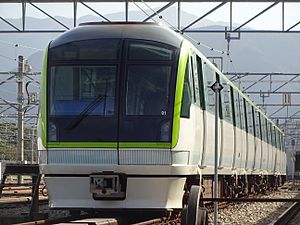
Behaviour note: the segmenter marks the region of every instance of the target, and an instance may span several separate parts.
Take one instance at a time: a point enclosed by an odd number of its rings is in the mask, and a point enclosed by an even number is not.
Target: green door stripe
[[[173,122],[172,137],[172,143],[171,147],[173,148],[177,145],[179,137],[180,119],[180,115],[182,100],[183,86],[184,82],[184,78],[187,62],[188,60],[190,47],[187,42],[183,41],[180,54],[178,67],[176,85],[175,93],[174,110]]]
[[[45,50],[43,58],[42,79],[42,88],[41,86],[42,93],[40,104],[40,109],[43,111],[38,113],[41,114],[41,119],[42,139],[42,143],[46,148],[46,143],[47,143],[46,139],[47,135],[46,122],[47,124],[46,115],[47,112],[46,107],[46,92],[47,84],[46,86],[47,80],[47,71],[48,53],[48,45],[47,48]],[[40,114],[39,117],[40,119]]]

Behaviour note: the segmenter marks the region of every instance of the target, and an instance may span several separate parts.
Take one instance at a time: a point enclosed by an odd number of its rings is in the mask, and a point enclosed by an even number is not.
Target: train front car
[[[182,201],[187,174],[197,174],[197,166],[182,165],[176,166],[179,152],[171,151],[178,136],[178,129],[180,109],[180,94],[175,94],[176,89],[182,90],[185,67],[189,52],[181,48],[183,39],[170,30],[154,24],[117,24],[86,24],[65,33],[50,43],[45,57],[43,79],[43,95],[41,103],[40,128],[41,134],[39,142],[41,170],[45,176],[51,208],[84,209],[153,209],[182,208]]]

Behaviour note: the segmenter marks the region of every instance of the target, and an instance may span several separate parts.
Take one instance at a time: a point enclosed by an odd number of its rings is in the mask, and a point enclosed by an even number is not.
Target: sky
[[[246,26],[256,29],[277,30],[282,29],[282,3],[279,3],[268,11],[251,22]],[[256,3],[239,3],[233,2],[233,22],[236,23],[241,24],[245,22],[273,3],[272,2]],[[73,7],[72,3],[34,3],[39,7],[48,13],[52,16],[60,16],[72,18],[73,16]],[[295,3],[284,3],[285,13],[285,20],[284,27],[287,29],[300,21],[300,2]],[[197,16],[201,16],[219,4],[220,2],[215,3],[181,3],[181,10]],[[85,3],[100,13],[104,15],[117,12],[121,12],[125,10],[125,3]],[[17,18],[21,16],[21,4],[7,3],[2,3],[0,6],[0,16],[6,19],[13,18]],[[205,18],[216,22],[221,21],[229,23],[230,14],[229,2]],[[47,17],[29,4],[27,3],[26,16],[41,18],[45,18]],[[140,7],[144,9],[144,10],[149,9],[147,5],[148,5],[153,9],[161,7],[168,3],[144,3],[140,1],[136,1]],[[94,13],[80,3],[78,3],[78,18],[85,15],[92,14]],[[129,5],[129,10],[140,10],[132,1]],[[300,30],[300,24],[295,29]],[[177,8],[177,3],[173,5]]]

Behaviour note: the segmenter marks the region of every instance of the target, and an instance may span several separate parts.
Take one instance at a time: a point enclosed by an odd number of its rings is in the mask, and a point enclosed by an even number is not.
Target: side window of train
[[[280,148],[280,134],[278,130],[277,129],[275,130],[276,134],[276,146],[279,150]]]
[[[239,97],[240,109],[241,121],[241,125],[240,127],[241,129],[246,131],[246,114],[245,103],[244,99],[240,94]]]
[[[205,105],[204,84],[204,77],[202,65],[202,61],[200,57],[198,56],[196,56],[197,66],[198,83],[199,89],[199,93],[200,107],[204,110],[206,109]]]
[[[281,151],[285,152],[284,151],[284,146],[283,148],[284,144],[284,138],[282,133],[280,133],[280,147]]]
[[[215,95],[214,91],[210,88],[216,81],[216,73],[212,70],[208,64],[204,62],[204,73],[205,77],[204,84],[204,90],[206,94],[206,110],[214,114],[215,112]]]
[[[265,118],[264,117],[265,124],[264,124],[266,132],[266,143],[268,143],[269,145],[270,141],[270,132],[268,124],[268,120]]]
[[[245,101],[247,117],[247,129],[249,133],[254,135],[253,119],[252,105],[249,102]]]
[[[222,113],[223,119],[229,122],[230,123],[232,123],[232,116],[231,99],[231,89],[230,85],[228,85],[226,80],[223,78],[221,78],[220,81],[223,87],[222,91],[220,92],[221,94],[221,101]]]
[[[273,137],[273,146],[277,148],[277,132],[275,127],[273,126],[272,125]]]
[[[256,137],[262,140],[262,133],[261,126],[260,113],[254,109],[255,125],[255,133]]]
[[[239,128],[241,128],[241,114],[240,110],[239,95],[237,91],[235,89],[233,93],[234,107],[234,119],[233,121],[235,122],[235,126]]]
[[[272,132],[272,138],[273,142],[272,143],[275,148],[276,146],[276,133],[275,128],[272,124],[271,126]]]
[[[267,125],[268,137],[268,142],[271,146],[272,144],[272,134],[271,125],[269,121],[267,121]]]
[[[191,58],[189,58],[188,62],[187,62],[185,74],[183,89],[182,101],[181,110],[181,117],[186,118],[190,118],[190,110],[191,104],[195,102],[194,92],[195,94],[193,82],[192,71]]]
[[[262,133],[263,141],[267,143],[268,143],[267,132],[266,121],[265,117],[261,114],[260,115],[260,119],[261,123]]]
[[[199,77],[202,77],[202,73],[201,58],[200,61],[200,66],[199,68],[198,61],[198,56],[194,53],[196,52],[191,52],[190,59],[192,71],[191,76],[193,80],[193,87],[194,94],[193,92],[194,98],[194,103],[198,106],[202,107],[201,104],[201,98],[202,94],[201,91],[203,91],[202,84],[203,83],[199,81]]]

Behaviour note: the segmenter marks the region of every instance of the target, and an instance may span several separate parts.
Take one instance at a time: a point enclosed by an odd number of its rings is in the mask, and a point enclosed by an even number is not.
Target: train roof
[[[174,31],[169,28],[160,25],[156,23],[150,23],[128,22],[127,23],[121,22],[115,22],[111,23],[103,22],[92,22],[88,23],[84,23],[77,27],[71,30],[66,32],[51,42],[49,47],[51,48],[59,46],[67,43],[76,41],[97,39],[106,38],[115,38],[138,39],[149,40],[163,43],[171,45],[175,47],[179,48],[183,39],[180,35],[175,33]]]

